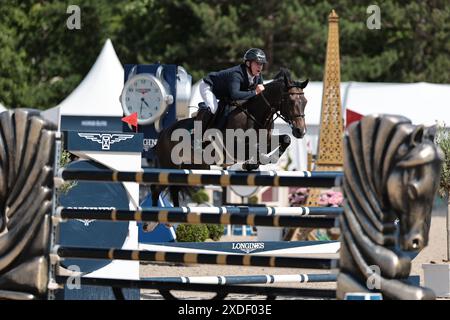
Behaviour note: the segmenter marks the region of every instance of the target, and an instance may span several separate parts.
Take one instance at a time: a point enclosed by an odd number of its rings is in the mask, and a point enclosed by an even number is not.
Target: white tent
[[[341,95],[344,119],[346,106],[351,110],[364,115],[375,113],[382,113],[403,115],[410,119],[414,124],[434,125],[438,121],[443,122],[450,127],[450,85],[446,84],[416,83],[407,84],[397,83],[375,83],[353,82],[342,82],[341,87]],[[290,149],[290,154],[293,161],[292,167],[301,170],[306,170],[306,153],[308,149],[316,152],[319,131],[323,86],[323,82],[310,82],[304,91],[308,101],[305,112],[308,131],[304,139],[298,140],[293,137]],[[276,119],[275,126],[280,134],[290,134],[290,128],[280,119]],[[190,106],[196,106],[201,100],[198,90],[198,83],[193,86]],[[192,108],[191,112],[197,109]]]
[[[403,115],[410,119],[415,124],[435,125],[437,121],[442,121],[450,126],[450,103],[450,85],[446,84],[418,83],[405,84],[397,83],[364,83],[350,82],[345,84],[347,87],[348,96],[343,96],[343,106],[364,115],[375,113],[386,113]]]
[[[1,101],[0,103],[0,113],[7,110],[7,108],[1,104]]]
[[[77,116],[105,116],[122,117],[123,113],[119,98],[123,87],[124,75],[124,70],[122,65],[118,58],[111,41],[108,39],[104,45],[95,63],[87,75],[72,93],[57,106],[41,113],[43,117],[59,125],[60,117],[64,115]]]

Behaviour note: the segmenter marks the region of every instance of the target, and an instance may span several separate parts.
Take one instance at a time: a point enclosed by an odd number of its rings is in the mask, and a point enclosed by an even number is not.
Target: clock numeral
[[[145,84],[146,80],[144,79],[142,79],[141,82],[143,84]]]
[[[128,91],[129,92],[134,92],[134,89],[133,88],[129,88]]]
[[[130,97],[128,97],[127,96],[126,101],[129,101],[130,99]]]

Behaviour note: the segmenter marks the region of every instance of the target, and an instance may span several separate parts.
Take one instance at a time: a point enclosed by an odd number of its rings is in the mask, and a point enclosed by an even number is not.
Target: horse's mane
[[[275,80],[285,79],[283,78],[286,76],[288,80],[291,80],[291,73],[289,69],[282,67],[275,75],[273,78]]]
[[[291,72],[289,69],[282,67],[275,75],[273,78],[274,80],[270,83],[274,82],[278,84],[281,82],[282,84],[285,80],[287,83],[287,87],[299,87],[303,89],[307,84],[309,80],[303,81],[305,82],[300,81],[296,81],[292,79]]]

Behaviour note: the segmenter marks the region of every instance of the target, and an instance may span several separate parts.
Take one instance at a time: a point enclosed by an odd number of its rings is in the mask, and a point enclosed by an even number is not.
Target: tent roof
[[[343,109],[348,108],[363,115],[377,113],[396,114],[404,116],[408,118],[415,124],[434,125],[438,120],[443,121],[450,126],[450,112],[445,112],[450,100],[450,85],[445,84],[417,83],[375,83],[353,82],[343,82],[341,85],[341,98]],[[308,101],[305,111],[307,124],[320,125],[320,117],[322,98],[323,82],[310,82],[305,89],[305,95]]]
[[[61,115],[112,116],[122,117],[123,113],[119,98],[123,87],[124,75],[124,70],[122,65],[118,58],[111,41],[108,39],[105,43],[95,63],[86,76],[73,92],[57,106],[42,112],[43,116],[51,120],[58,117],[58,111]]]
[[[421,82],[419,83],[403,84],[389,83],[349,83],[347,101],[345,105],[348,108],[364,115],[375,113],[385,113],[402,115],[407,117],[415,124],[435,125],[437,121],[444,121],[448,127],[450,124],[450,112],[446,112],[450,99],[450,85],[444,84],[434,84]]]
[[[343,82],[341,85],[341,96],[342,106],[364,115],[375,113],[381,113],[398,114],[408,117],[413,123],[418,124],[433,125],[438,120],[450,125],[450,112],[445,112],[450,100],[450,85],[445,84],[417,83],[377,83],[355,82]],[[307,125],[319,125],[320,121],[323,86],[323,82],[310,82],[305,89],[305,95],[308,101],[305,111]],[[198,82],[193,86],[190,106],[195,106],[191,112],[197,109],[198,102],[202,101],[198,89]],[[283,123],[283,120],[277,118],[276,122]]]
[[[6,110],[8,109],[4,106],[3,106],[1,102],[0,101],[0,112],[2,112]]]

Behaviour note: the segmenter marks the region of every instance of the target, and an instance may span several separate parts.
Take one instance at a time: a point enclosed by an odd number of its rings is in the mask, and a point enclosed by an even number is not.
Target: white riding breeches
[[[199,85],[199,88],[200,94],[203,100],[206,104],[211,110],[212,113],[215,114],[218,108],[218,101],[211,89],[210,85],[206,83],[202,80]]]

